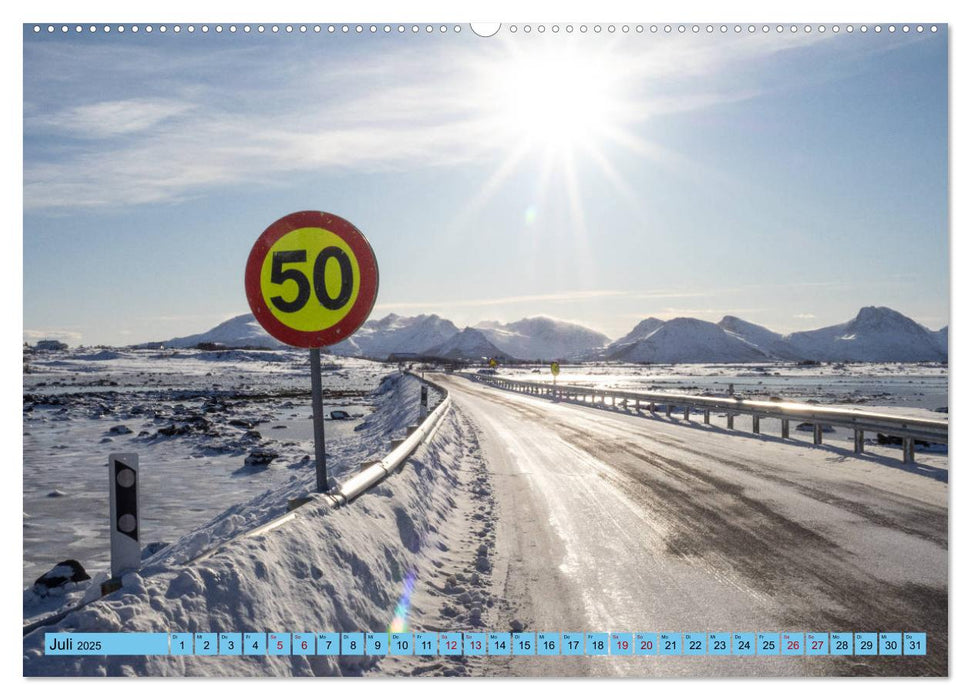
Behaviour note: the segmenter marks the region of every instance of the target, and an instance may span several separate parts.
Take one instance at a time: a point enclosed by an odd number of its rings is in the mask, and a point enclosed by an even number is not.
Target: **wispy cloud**
[[[809,313],[801,313],[797,314],[793,314],[793,318],[802,319],[812,319],[816,318],[815,314]]]
[[[35,115],[32,126],[40,132],[46,130],[65,133],[84,139],[109,139],[139,133],[157,127],[167,120],[181,115],[195,107],[192,103],[168,99],[137,99],[111,100],[73,106],[50,114]]]
[[[488,91],[479,90],[482,76],[511,55],[507,44],[464,45],[460,54],[456,43],[426,44],[423,51],[402,48],[365,55],[315,55],[291,46],[271,54],[251,45],[247,50],[194,52],[186,56],[170,56],[175,52],[116,50],[101,46],[70,53],[57,44],[33,45],[25,53],[25,115],[24,208],[105,207],[180,200],[214,187],[277,182],[281,175],[328,170],[373,170],[437,166],[489,159],[497,160],[495,106]],[[760,36],[743,41],[694,41],[648,42],[623,57],[624,84],[652,86],[649,95],[631,93],[626,99],[627,118],[642,121],[658,114],[702,109],[758,94],[758,81],[699,81],[739,64],[819,40],[815,37]],[[79,77],[87,90],[67,89]]]

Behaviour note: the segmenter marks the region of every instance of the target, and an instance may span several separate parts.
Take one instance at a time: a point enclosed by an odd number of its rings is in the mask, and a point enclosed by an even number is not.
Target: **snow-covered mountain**
[[[202,343],[217,343],[230,347],[250,347],[272,349],[287,347],[269,335],[262,327],[252,314],[244,314],[230,319],[203,333],[173,339],[159,343],[154,343],[150,345],[163,345],[170,348],[190,348]]]
[[[731,362],[755,362],[769,359],[767,354],[754,345],[733,334],[727,332],[717,324],[692,318],[676,318],[662,324],[644,338],[622,347],[607,359],[634,362],[667,363]]]
[[[425,349],[421,354],[434,357],[446,359],[480,360],[486,358],[509,359],[509,356],[490,342],[482,330],[471,327],[467,327],[441,344]]]
[[[716,324],[729,333],[757,347],[769,356],[782,360],[794,360],[803,359],[792,347],[783,335],[770,330],[764,327],[744,320],[734,316],[725,316]]]
[[[664,321],[653,317],[650,317],[641,321],[626,335],[610,343],[604,350],[604,357],[610,357],[619,354],[627,347],[632,345],[638,341],[644,339],[664,324]]]
[[[368,321],[349,339],[331,347],[330,351],[337,355],[360,356],[383,360],[393,353],[421,353],[431,347],[437,347],[458,333],[458,329],[452,322],[435,315],[421,315],[413,317],[405,317],[394,314],[390,314],[381,319]]]
[[[887,307],[863,307],[855,318],[845,323],[810,331],[792,333],[786,337],[791,347],[803,358],[822,361],[909,362],[947,360],[947,354],[940,346],[940,338],[933,332],[900,313]]]
[[[507,324],[491,321],[482,322],[475,326],[490,342],[502,351],[512,357],[523,360],[537,360],[544,361],[583,358],[609,343],[609,337],[578,324],[545,317],[534,317]]]
[[[607,336],[577,324],[544,317],[525,318],[511,324],[487,320],[460,332],[451,321],[432,314],[406,317],[393,314],[365,323],[351,338],[327,349],[334,354],[383,359],[396,352],[476,360],[487,356],[524,360],[605,360],[666,363],[687,362],[761,362],[769,360],[793,360],[891,362],[946,361],[948,357],[948,326],[933,332],[900,313],[885,307],[864,307],[851,321],[819,329],[783,335],[733,316],[725,316],[717,324],[690,318],[677,318],[666,322],[652,317],[639,322],[628,334],[609,344]],[[217,343],[230,347],[251,347],[273,349],[286,347],[264,331],[251,313],[231,318],[206,332],[143,345],[188,348],[201,343]]]

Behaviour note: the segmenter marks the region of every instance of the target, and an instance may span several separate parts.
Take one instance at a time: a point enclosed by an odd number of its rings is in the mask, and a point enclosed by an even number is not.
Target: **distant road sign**
[[[498,363],[496,359],[494,358],[490,358],[489,362],[489,366],[493,369],[497,367]]]
[[[557,376],[560,372],[560,366],[558,362],[555,361],[551,363],[551,371],[553,375],[553,376]]]
[[[376,299],[378,287],[378,266],[370,244],[357,228],[339,216],[320,211],[302,211],[285,216],[272,224],[259,236],[250,253],[245,269],[245,286],[248,302],[256,318],[271,336],[289,345],[307,348],[318,348],[335,344],[351,336],[368,318]]]

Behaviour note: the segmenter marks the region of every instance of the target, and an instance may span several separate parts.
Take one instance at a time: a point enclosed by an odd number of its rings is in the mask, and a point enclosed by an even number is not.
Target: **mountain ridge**
[[[521,361],[559,361],[698,362],[826,361],[902,362],[947,361],[949,326],[933,331],[888,307],[866,306],[846,322],[812,330],[783,334],[729,314],[716,323],[685,317],[663,320],[651,316],[638,322],[630,332],[613,342],[605,335],[577,323],[541,316],[527,317],[514,322],[484,321],[460,330],[453,322],[432,313],[408,317],[392,314],[368,321],[350,338],[325,350],[333,354],[385,360],[392,354],[474,360],[492,356]],[[285,346],[268,335],[251,314],[243,314],[223,322],[205,332],[137,346],[187,348],[204,342],[236,347],[277,349]]]

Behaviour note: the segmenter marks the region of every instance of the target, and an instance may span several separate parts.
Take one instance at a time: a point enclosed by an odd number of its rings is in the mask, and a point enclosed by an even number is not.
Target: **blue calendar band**
[[[195,632],[191,633],[45,633],[45,655],[59,656],[68,655],[227,655],[292,656],[296,655],[371,656],[395,655],[538,656],[561,655],[594,656],[648,656],[721,655],[774,657],[840,655],[923,656],[927,655],[927,636],[922,632],[629,632],[344,632],[272,632],[220,633]]]

